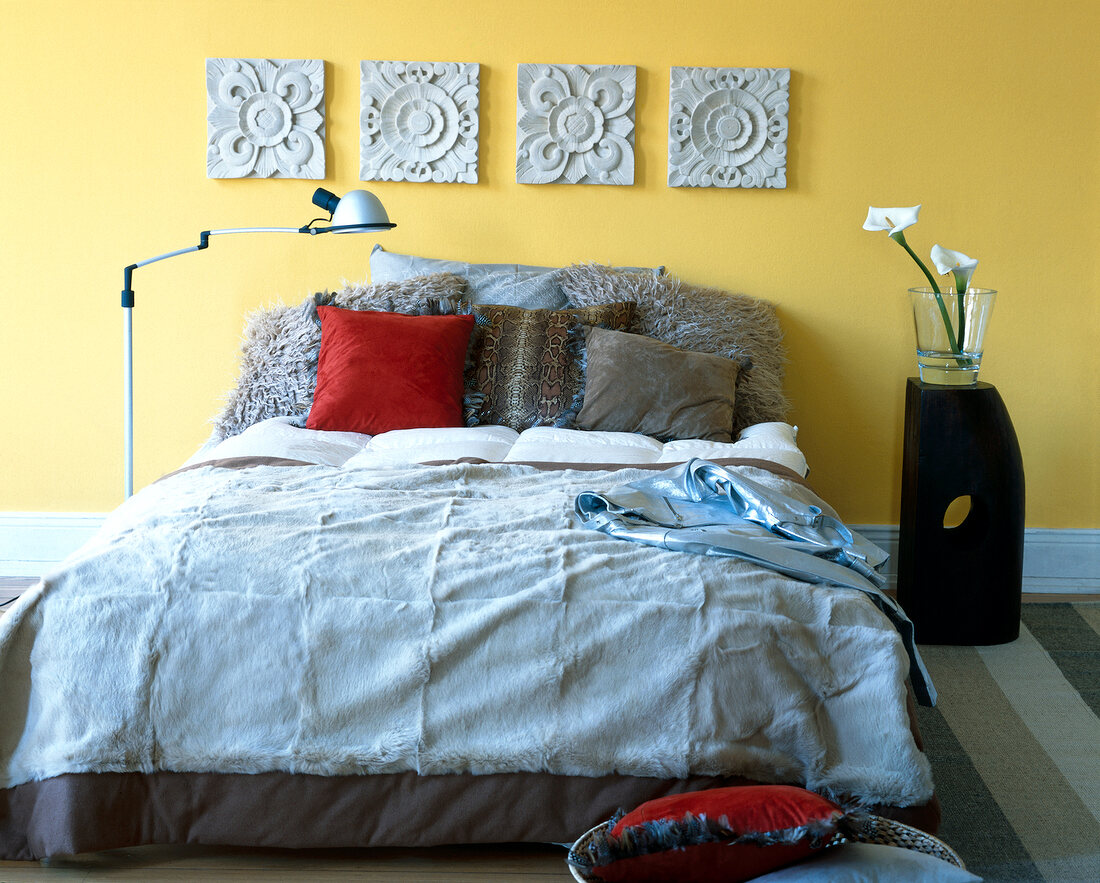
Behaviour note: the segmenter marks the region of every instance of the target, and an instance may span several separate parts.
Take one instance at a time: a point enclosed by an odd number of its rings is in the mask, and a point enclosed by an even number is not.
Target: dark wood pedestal
[[[997,388],[983,381],[969,387],[934,386],[909,377],[906,389],[905,426],[898,567],[898,601],[915,624],[916,641],[929,644],[986,645],[1010,642],[1019,636],[1024,528],[1024,474],[1018,439]],[[952,501],[967,496],[971,498],[970,512],[956,527],[944,527],[944,517]]]

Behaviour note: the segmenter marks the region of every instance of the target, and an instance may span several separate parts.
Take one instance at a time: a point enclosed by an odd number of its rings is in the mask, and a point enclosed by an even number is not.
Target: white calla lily
[[[932,251],[932,258],[941,274],[952,272],[955,276],[958,305],[958,329],[954,326],[938,283],[928,267],[908,244],[903,231],[917,222],[921,205],[911,207],[869,208],[863,229],[873,231],[884,230],[889,232],[889,237],[899,244],[911,257],[928,281],[937,303],[951,347],[960,366],[971,363],[962,354],[961,345],[965,338],[965,313],[963,301],[973,272],[978,262],[961,253],[948,250],[936,245]]]
[[[961,252],[950,250],[936,244],[931,251],[931,258],[941,276],[952,272],[955,280],[956,293],[964,293],[968,290],[970,281],[978,264],[978,260],[969,257]]]
[[[863,225],[863,229],[871,231],[888,230],[891,237],[916,223],[921,205],[911,207],[891,207],[885,208],[869,207],[867,218]]]
[[[931,258],[941,276],[952,273],[955,284],[955,289],[958,301],[958,320],[957,341],[960,349],[964,343],[966,330],[966,320],[963,302],[965,293],[968,291],[971,278],[978,263],[978,259],[973,259],[962,253],[944,248],[936,243],[931,250]]]

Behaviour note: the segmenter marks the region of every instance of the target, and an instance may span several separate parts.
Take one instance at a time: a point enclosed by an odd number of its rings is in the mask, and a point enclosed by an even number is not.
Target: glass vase
[[[938,385],[967,386],[977,382],[983,351],[984,335],[992,312],[996,290],[971,288],[961,295],[950,288],[939,294],[929,287],[909,288],[915,325],[918,365],[921,382]]]

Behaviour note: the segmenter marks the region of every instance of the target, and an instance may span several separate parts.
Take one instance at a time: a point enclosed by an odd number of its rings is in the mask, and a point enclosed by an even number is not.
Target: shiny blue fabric
[[[864,592],[898,629],[910,658],[910,676],[918,703],[934,706],[937,692],[915,646],[912,623],[895,600],[880,591],[886,580],[879,572],[889,554],[817,507],[793,498],[707,460],[695,459],[650,477],[618,487],[605,493],[583,492],[576,497],[574,512],[583,525],[613,537],[671,550],[720,557],[734,557],[812,583],[852,588]]]

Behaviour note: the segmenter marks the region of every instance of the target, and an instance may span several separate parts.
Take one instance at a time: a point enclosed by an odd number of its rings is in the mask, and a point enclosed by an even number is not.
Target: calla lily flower
[[[931,249],[931,258],[941,276],[952,272],[955,280],[955,288],[957,293],[965,293],[968,289],[971,278],[978,263],[978,259],[973,259],[960,252],[949,250],[937,244]]]
[[[888,236],[899,244],[906,250],[921,269],[934,291],[939,292],[938,284],[929,270],[908,244],[903,231],[917,222],[921,205],[909,207],[898,207],[882,208],[871,206],[863,226],[864,230],[875,231],[883,230],[889,231]]]
[[[957,330],[953,325],[938,283],[927,266],[908,244],[903,231],[917,222],[921,205],[910,207],[870,208],[862,229],[873,231],[884,230],[889,232],[889,237],[899,244],[910,256],[927,279],[935,297],[951,346],[959,365],[969,364],[969,360],[961,357],[965,331],[964,296],[977,262],[960,253],[947,250],[937,245],[933,248],[932,257],[941,273],[954,272],[959,303],[958,316],[959,326]]]
[[[863,225],[863,229],[871,231],[888,230],[891,237],[897,234],[916,223],[921,205],[910,207],[895,207],[885,208],[869,207],[867,218]]]
[[[937,244],[931,249],[931,258],[941,276],[949,273],[953,274],[958,301],[958,318],[957,341],[960,349],[964,342],[966,330],[965,313],[963,305],[964,295],[968,290],[971,278],[978,263],[978,259],[973,259],[960,252],[949,250]]]

